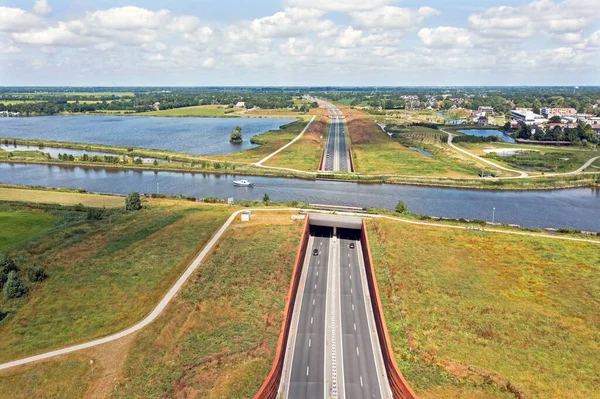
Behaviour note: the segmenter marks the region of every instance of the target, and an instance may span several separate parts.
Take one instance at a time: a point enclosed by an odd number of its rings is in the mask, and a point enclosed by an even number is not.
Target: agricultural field
[[[429,128],[420,126],[410,126],[408,127],[395,129],[388,132],[395,134],[400,138],[404,140],[413,142],[417,143],[421,143],[429,145],[438,145],[442,143],[447,140],[447,135],[439,130]]]
[[[388,136],[371,118],[356,110],[344,109],[344,113],[347,117],[347,123],[354,161],[357,172],[364,174],[387,174],[446,177],[459,177],[476,176],[477,170],[473,162],[465,161],[459,161],[446,155],[441,151],[435,152],[433,158],[420,154]]]
[[[597,298],[591,293],[600,292],[600,244],[423,226],[414,226],[387,220],[368,221],[369,237],[388,328],[399,366],[407,380],[421,398],[471,397],[484,398],[505,398],[512,397],[543,398],[554,397],[587,398],[596,397],[600,371],[600,352],[598,346]]]
[[[204,105],[200,106],[196,106],[170,109],[145,112],[139,113],[135,115],[144,116],[178,117],[239,117],[242,110],[235,108],[230,108],[225,106],[213,105]]]
[[[108,208],[120,208],[124,207],[124,198],[118,196],[83,193],[77,193],[67,189],[53,191],[49,190],[38,190],[4,186],[0,186],[0,201],[40,203],[47,204],[57,204],[71,206],[80,204],[87,207]]]
[[[315,119],[303,136],[293,144],[267,161],[264,165],[284,168],[288,168],[306,171],[314,171],[318,169],[319,163],[326,140],[328,128],[328,121],[325,117],[315,118]]]
[[[42,232],[8,252],[22,270],[33,264],[43,267],[48,276],[43,282],[32,285],[28,293],[17,299],[1,298],[0,307],[5,316],[0,323],[0,361],[6,361],[103,336],[123,329],[142,319],[159,300],[229,215],[232,207],[216,205],[201,205],[194,202],[167,200],[149,200],[144,203],[145,207],[138,212],[127,212],[123,209],[102,210],[91,214],[84,206],[68,207],[14,203],[3,205],[3,214],[16,214],[21,218],[31,218],[43,211],[51,215],[53,227]]]
[[[10,392],[11,397],[24,398],[51,393],[53,398],[94,397],[184,397],[231,398],[251,397],[258,389],[266,377],[271,367],[281,326],[284,305],[303,222],[290,220],[290,212],[256,212],[251,223],[234,223],[160,317],[145,329],[130,337],[43,363],[6,371],[0,374],[0,395]],[[94,359],[94,373],[90,371],[89,359]]]

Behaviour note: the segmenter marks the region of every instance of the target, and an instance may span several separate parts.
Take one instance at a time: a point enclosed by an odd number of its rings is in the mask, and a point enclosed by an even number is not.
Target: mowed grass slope
[[[328,122],[326,118],[322,117],[317,117],[302,137],[293,144],[267,161],[264,165],[284,168],[288,168],[306,171],[314,171],[318,169],[325,141],[326,131],[328,127]]]
[[[392,138],[377,125],[371,117],[359,111],[345,108],[343,112],[346,117],[356,171],[363,174],[390,174],[419,176],[463,177],[476,175],[475,169],[471,167],[445,157],[441,159],[428,157],[410,149]]]
[[[402,372],[420,397],[502,397],[510,390],[516,395],[528,398],[597,398],[600,384],[600,321],[598,309],[600,302],[600,246],[596,244],[410,225],[382,220],[368,223],[377,276],[392,344]]]
[[[153,200],[145,209],[135,212],[116,211],[101,221],[88,221],[85,213],[71,209],[54,211],[61,218],[54,228],[10,252],[11,256],[24,259],[26,263],[41,265],[47,270],[48,278],[24,297],[17,300],[0,300],[0,308],[9,315],[0,323],[0,361],[7,361],[104,336],[128,327],[141,320],[151,310],[230,214],[231,208],[216,206],[203,206],[183,201]]]
[[[180,294],[157,321],[139,333],[128,355],[118,396],[146,398],[161,397],[248,398],[255,394],[270,371],[281,326],[286,294],[289,288],[291,273],[303,225],[300,221],[291,222],[289,212],[277,217],[260,213],[253,215],[253,223],[232,225]]]
[[[115,208],[124,207],[125,202],[124,197],[106,195],[57,191],[43,190],[25,189],[13,187],[0,187],[0,201],[26,202],[52,204],[69,205],[75,205],[80,204],[90,207],[98,207]]]
[[[11,208],[0,203],[0,251],[4,251],[46,230],[52,226],[57,218],[53,215],[42,210],[31,210],[15,211]]]

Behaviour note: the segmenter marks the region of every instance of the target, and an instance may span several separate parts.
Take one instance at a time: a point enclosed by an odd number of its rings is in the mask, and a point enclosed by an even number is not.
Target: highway
[[[283,397],[292,398],[325,398],[325,345],[326,323],[326,301],[332,228],[312,226],[311,231],[311,238],[307,249],[306,260],[300,285],[298,289],[302,291],[302,296],[297,298],[300,303],[300,309],[291,364],[291,372],[289,376],[289,383],[286,387],[288,393]],[[319,251],[319,255],[313,255],[314,248]]]
[[[327,104],[328,109],[331,116],[328,138],[325,151],[325,157],[322,168],[323,171],[351,171],[349,154],[345,131],[345,121],[343,116],[335,116],[337,115],[341,115],[341,112],[330,104]]]
[[[391,398],[374,322],[360,243],[360,230],[312,226],[292,319],[290,338],[287,345],[280,391],[284,398]],[[319,250],[318,255],[313,254],[314,249]]]

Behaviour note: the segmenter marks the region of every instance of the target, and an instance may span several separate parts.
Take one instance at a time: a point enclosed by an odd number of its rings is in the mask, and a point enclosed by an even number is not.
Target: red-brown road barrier
[[[273,399],[277,397],[279,387],[282,375],[285,353],[285,349],[287,346],[295,300],[303,266],[309,238],[310,227],[309,222],[309,214],[307,216],[293,269],[291,283],[287,298],[284,314],[284,318],[274,361],[270,373],[259,390],[254,397],[256,399]]]
[[[416,399],[416,396],[398,369],[387,328],[386,323],[377,285],[371,251],[369,246],[366,226],[363,220],[361,235],[361,243],[362,247],[370,298],[373,305],[373,312],[384,363],[390,386],[394,399]],[[291,325],[293,310],[306,253],[309,235],[309,216],[307,216],[300,244],[294,265],[291,283],[284,312],[284,318],[275,357],[271,371],[253,399],[276,399],[281,380],[286,347]]]
[[[387,328],[385,318],[376,280],[373,261],[368,239],[365,223],[363,219],[363,224],[361,234],[361,243],[366,271],[369,293],[373,307],[373,312],[380,345],[389,383],[394,399],[412,399],[417,397],[408,384],[398,369]]]

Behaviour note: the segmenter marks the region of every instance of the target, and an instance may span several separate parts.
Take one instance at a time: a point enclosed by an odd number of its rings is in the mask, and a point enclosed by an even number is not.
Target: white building
[[[547,122],[549,120],[538,114],[536,114],[531,111],[519,110],[516,109],[511,111],[511,119],[517,122],[523,122],[529,125],[539,125]]]
[[[489,106],[479,106],[478,108],[478,112],[486,113],[484,114],[486,115],[490,115],[494,113],[494,111],[493,107]]]
[[[235,106],[237,108],[244,108],[245,106],[245,102],[241,101],[240,101],[236,103]]]

